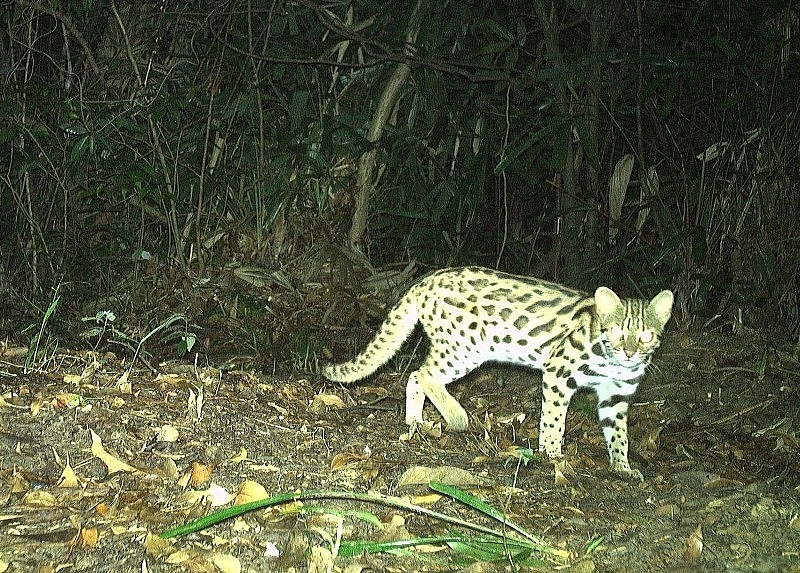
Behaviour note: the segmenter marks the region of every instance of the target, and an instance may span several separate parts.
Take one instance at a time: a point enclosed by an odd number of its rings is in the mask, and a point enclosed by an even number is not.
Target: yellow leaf
[[[100,460],[107,466],[107,470],[110,475],[119,471],[130,472],[138,472],[137,468],[134,467],[106,452],[103,446],[101,438],[92,430],[90,430],[92,440],[91,453]]]
[[[29,487],[29,482],[23,477],[21,473],[14,472],[11,478],[11,492],[9,493],[15,494],[22,493],[28,491]]]
[[[80,383],[81,379],[82,378],[78,375],[71,374],[67,374],[63,376],[63,381],[68,384],[76,386]]]
[[[239,505],[267,498],[269,496],[265,488],[259,483],[252,480],[245,480],[241,485],[234,501],[234,505]]]
[[[40,507],[53,507],[55,504],[55,496],[48,492],[40,490],[30,491],[23,496],[22,501],[25,505]]]
[[[90,548],[95,547],[99,538],[98,528],[92,527],[90,528],[81,528],[77,536],[73,540],[70,545],[73,547]]]
[[[345,406],[344,401],[338,396],[334,394],[327,394],[323,393],[315,396],[315,400],[317,399],[327,406],[332,406],[342,410]]]
[[[82,405],[83,399],[81,395],[73,393],[62,393],[55,396],[52,401],[52,406],[55,411],[59,411],[70,408],[76,408]]]
[[[119,378],[116,383],[117,389],[124,393],[132,394],[132,386],[129,380],[130,370],[126,370]]]
[[[145,539],[144,544],[145,553],[148,555],[157,559],[162,559],[167,556],[171,555],[175,553],[175,549],[171,541],[160,537],[151,533],[148,533]]]
[[[45,401],[41,398],[36,398],[30,404],[30,408],[31,414],[34,418],[43,406]]]
[[[81,486],[80,481],[74,471],[71,467],[69,463],[69,459],[67,459],[67,462],[64,468],[57,484],[57,487],[62,488],[77,488]]]
[[[234,556],[229,554],[215,553],[211,555],[210,560],[222,573],[241,573],[241,562]]]

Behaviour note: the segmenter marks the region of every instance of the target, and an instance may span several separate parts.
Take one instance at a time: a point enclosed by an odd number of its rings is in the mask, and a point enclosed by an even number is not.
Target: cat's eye
[[[645,331],[640,332],[639,337],[639,341],[646,344],[652,342],[654,337],[653,331],[647,330]]]
[[[610,340],[619,340],[623,339],[624,335],[623,329],[619,326],[613,326],[610,330]]]

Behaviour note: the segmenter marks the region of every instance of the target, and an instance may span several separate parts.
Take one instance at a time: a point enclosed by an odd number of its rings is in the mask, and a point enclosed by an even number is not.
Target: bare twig
[[[38,2],[33,2],[26,0],[16,0],[16,3],[22,6],[28,7],[51,16],[60,21],[79,44],[84,52],[89,66],[99,79],[105,84],[105,82],[98,65],[87,42],[81,33],[75,26],[70,17],[63,13]]]

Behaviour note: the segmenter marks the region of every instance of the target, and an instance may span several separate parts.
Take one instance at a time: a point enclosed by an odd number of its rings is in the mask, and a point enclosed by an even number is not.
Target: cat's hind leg
[[[450,430],[463,431],[468,427],[468,416],[466,411],[456,399],[446,388],[447,384],[459,379],[475,368],[477,364],[467,363],[469,364],[460,363],[456,366],[442,365],[429,357],[418,370],[413,373],[409,380],[410,385],[413,379],[415,391],[417,386],[436,408],[445,420]],[[407,404],[412,402],[407,387]],[[413,406],[417,406],[416,401]]]

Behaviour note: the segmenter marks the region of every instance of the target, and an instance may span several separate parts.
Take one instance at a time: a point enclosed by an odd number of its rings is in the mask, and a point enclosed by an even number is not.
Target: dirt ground
[[[273,571],[277,572],[368,571],[671,571],[800,572],[800,370],[796,347],[741,328],[696,334],[678,333],[674,323],[631,407],[631,461],[646,477],[640,484],[609,474],[592,395],[581,394],[572,402],[565,441],[566,462],[557,466],[543,459],[519,457],[525,448],[536,449],[540,391],[536,372],[488,365],[451,388],[472,416],[469,432],[407,436],[403,420],[404,370],[420,356],[414,344],[373,378],[348,388],[329,384],[314,372],[327,357],[347,358],[365,343],[378,321],[364,318],[362,326],[335,328],[334,317],[314,311],[292,340],[294,362],[264,357],[238,332],[238,345],[215,344],[201,328],[198,338],[209,352],[168,360],[131,361],[130,349],[66,339],[27,369],[21,333],[6,320],[7,338],[0,350],[0,572],[111,571]],[[560,551],[536,567],[510,555],[497,563],[464,564],[462,554],[442,544],[351,557],[335,556],[340,541],[427,537],[469,531],[416,512],[354,500],[324,499],[251,512],[186,536],[163,541],[157,534],[232,504],[232,497],[243,490],[275,495],[307,490],[381,494],[403,497],[423,507],[478,524],[491,524],[491,518],[410,478],[410,470],[422,467],[421,476],[450,479]],[[441,421],[429,405],[427,419]],[[215,326],[217,341],[226,337]]]

